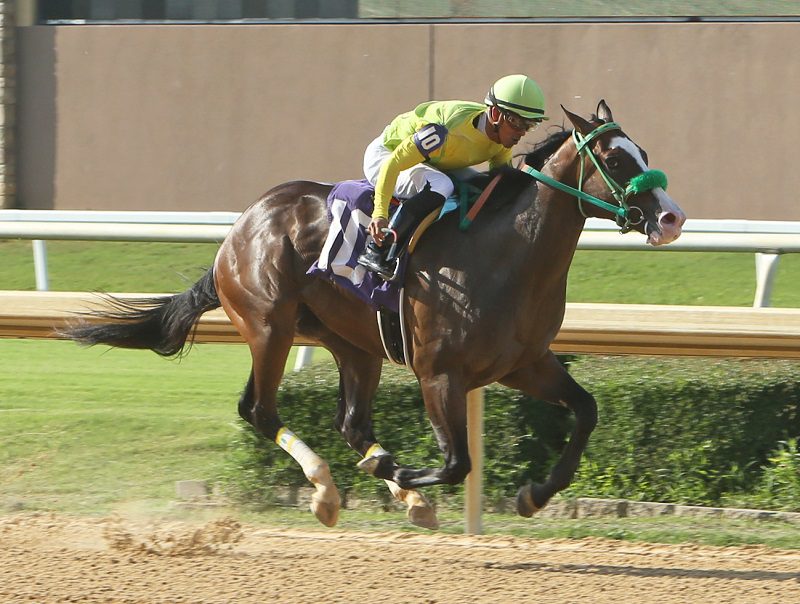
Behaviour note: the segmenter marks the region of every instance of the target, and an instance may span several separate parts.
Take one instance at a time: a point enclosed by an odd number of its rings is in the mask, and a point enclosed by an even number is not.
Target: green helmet
[[[513,112],[527,119],[549,119],[544,113],[544,94],[536,82],[527,76],[520,74],[503,76],[491,87],[485,99],[485,103],[490,106],[494,105],[501,109]]]

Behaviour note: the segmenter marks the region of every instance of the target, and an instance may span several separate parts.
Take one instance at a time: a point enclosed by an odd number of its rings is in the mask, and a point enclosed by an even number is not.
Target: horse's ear
[[[600,119],[607,123],[613,121],[613,116],[609,107],[603,98],[598,104],[596,113],[599,119]]]
[[[563,105],[560,106],[576,130],[582,134],[587,135],[591,132],[594,128],[590,122],[566,109]]]

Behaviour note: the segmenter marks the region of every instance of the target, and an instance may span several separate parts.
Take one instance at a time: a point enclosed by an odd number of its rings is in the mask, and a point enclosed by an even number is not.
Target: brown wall
[[[428,98],[482,99],[488,85],[502,74],[525,71],[539,81],[547,95],[552,123],[563,123],[559,103],[581,114],[590,114],[604,97],[627,132],[649,152],[651,165],[668,172],[671,192],[690,217],[800,220],[800,172],[794,166],[795,141],[800,130],[800,65],[800,23],[685,23],[677,24],[509,24],[308,25],[92,26],[26,27],[19,30],[18,204],[27,208],[241,210],[267,188],[290,179],[334,180],[360,177],[363,148],[393,116]]]

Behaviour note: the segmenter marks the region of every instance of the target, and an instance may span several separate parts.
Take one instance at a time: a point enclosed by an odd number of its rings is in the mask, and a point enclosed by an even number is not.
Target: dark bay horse
[[[82,343],[149,349],[166,356],[180,354],[202,312],[221,306],[249,346],[253,367],[238,408],[242,417],[289,453],[316,487],[311,506],[320,521],[330,527],[337,521],[340,499],[326,463],[283,424],[277,412],[276,393],[295,334],[310,338],[331,351],[340,371],[340,388],[335,424],[348,443],[362,458],[359,467],[387,481],[394,495],[407,503],[412,522],[433,528],[437,524],[432,508],[416,489],[430,485],[462,483],[471,469],[467,441],[466,392],[496,382],[572,410],[576,421],[571,437],[545,483],[520,487],[517,498],[518,513],[529,517],[570,484],[597,419],[596,401],[563,368],[549,348],[564,318],[567,275],[587,215],[616,219],[624,230],[637,229],[654,246],[668,243],[679,237],[685,215],[666,193],[664,178],[656,178],[647,186],[631,186],[650,174],[645,153],[617,125],[603,100],[590,121],[563,109],[575,130],[555,133],[526,158],[528,165],[541,164],[543,185],[521,170],[512,170],[495,192],[505,201],[485,208],[465,234],[456,228],[456,218],[445,217],[430,228],[408,261],[403,308],[409,342],[409,365],[419,382],[425,405],[445,462],[440,468],[412,468],[401,465],[379,444],[372,427],[371,408],[385,356],[374,311],[356,297],[325,280],[305,274],[319,256],[329,229],[325,201],[331,186],[313,182],[291,182],[275,187],[242,214],[220,247],[214,266],[190,289],[180,294],[145,301],[115,300],[113,309],[95,313],[106,322],[74,324],[65,335]],[[576,199],[576,189],[599,200],[600,207]]]

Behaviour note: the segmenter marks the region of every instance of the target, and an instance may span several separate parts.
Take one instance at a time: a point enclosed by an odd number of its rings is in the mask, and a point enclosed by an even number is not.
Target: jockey
[[[544,95],[535,81],[523,74],[501,77],[488,91],[484,104],[464,101],[432,101],[421,104],[412,111],[398,115],[366,149],[364,160],[364,171],[367,179],[375,188],[373,216],[367,232],[371,235],[364,254],[358,258],[358,263],[389,280],[394,273],[394,264],[417,225],[431,212],[442,205],[454,190],[453,181],[442,171],[457,171],[489,161],[489,169],[511,164],[511,149],[526,132],[545,120]],[[393,195],[403,202],[389,221],[388,216],[389,202]],[[383,245],[386,231],[392,234],[392,258],[388,255],[389,245]]]

